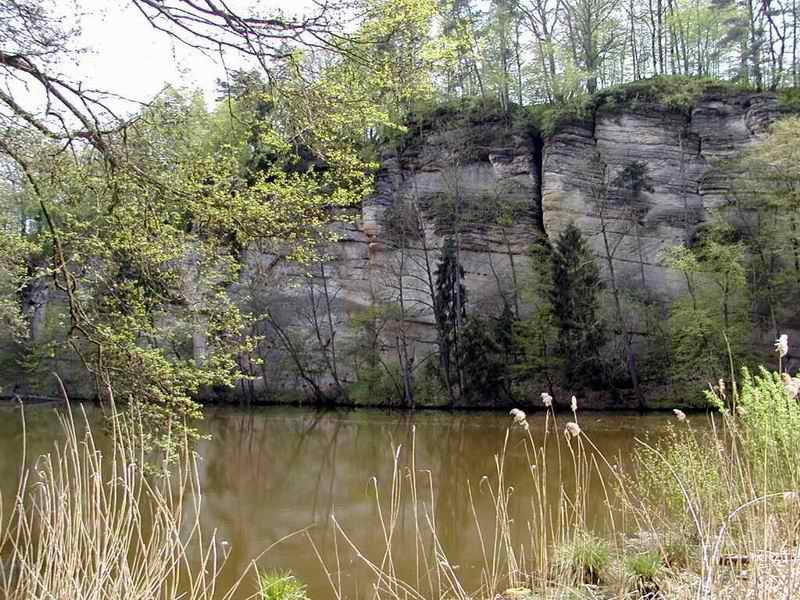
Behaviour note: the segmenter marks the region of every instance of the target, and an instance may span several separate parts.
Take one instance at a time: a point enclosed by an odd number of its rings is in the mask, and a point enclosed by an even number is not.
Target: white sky
[[[154,29],[136,7],[126,0],[75,0],[69,11],[74,13],[75,7],[87,14],[81,18],[82,35],[79,44],[91,50],[79,57],[79,64],[66,66],[65,70],[72,79],[83,82],[86,87],[110,91],[135,100],[148,101],[167,84],[203,89],[208,99],[212,98],[216,79],[223,77],[223,70],[219,60],[204,55],[173,40],[165,34]],[[286,14],[300,13],[308,5],[302,0],[261,0],[258,4],[259,10],[282,9]],[[227,3],[236,11],[246,10],[254,0],[232,0]],[[228,65],[236,64],[234,57],[227,57]]]
[[[213,86],[215,78],[220,76],[220,67],[209,59],[172,41],[165,35],[154,30],[136,8],[124,2],[112,2],[120,6],[115,8],[102,0],[82,0],[87,9],[97,11],[82,19],[81,45],[90,48],[90,52],[80,57],[80,64],[75,68],[74,77],[97,89],[107,90],[138,100],[146,100],[154,95],[167,83],[200,87],[205,90]]]

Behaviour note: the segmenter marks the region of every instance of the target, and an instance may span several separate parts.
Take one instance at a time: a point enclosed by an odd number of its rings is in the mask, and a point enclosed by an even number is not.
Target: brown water
[[[340,535],[336,540],[332,524],[335,519],[367,558],[380,561],[384,547],[373,479],[377,482],[383,513],[387,518],[393,467],[393,448],[399,448],[400,463],[409,464],[413,439],[419,482],[432,479],[436,488],[431,512],[442,547],[468,590],[480,586],[481,550],[467,488],[471,485],[478,521],[484,534],[491,538],[495,521],[488,484],[496,481],[495,455],[502,449],[511,418],[505,413],[390,412],[371,410],[317,412],[309,409],[279,407],[247,410],[209,409],[203,428],[212,438],[200,443],[200,475],[203,492],[203,523],[209,532],[215,528],[230,553],[224,576],[228,584],[265,548],[293,532],[306,531],[277,544],[258,561],[262,570],[290,570],[307,585],[311,599],[333,598],[332,588],[309,540],[310,535],[346,597],[366,597],[371,581],[364,567]],[[636,436],[659,435],[672,416],[579,413],[581,427],[605,456],[622,470],[629,469]],[[521,430],[512,428],[505,459],[505,484],[515,487],[509,509],[523,540],[531,508],[532,485]],[[15,489],[22,450],[22,436],[18,409],[0,407],[0,490],[5,498]],[[53,406],[26,409],[29,456],[49,450],[60,432]],[[417,571],[412,512],[402,509],[393,553],[398,571],[414,580]],[[548,488],[555,499],[561,485],[572,486],[572,464],[567,455],[560,473],[555,443],[548,450]],[[608,528],[608,509],[600,486],[590,491],[589,524],[600,532]],[[535,440],[542,437],[545,425],[543,413],[528,417]],[[421,500],[431,506],[427,484],[420,484]],[[399,505],[408,508],[411,496],[405,491]]]

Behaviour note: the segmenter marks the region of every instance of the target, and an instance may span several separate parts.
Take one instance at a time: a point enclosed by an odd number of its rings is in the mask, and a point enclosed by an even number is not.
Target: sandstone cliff
[[[286,358],[286,343],[272,346],[272,363],[290,366],[262,376],[275,385],[278,372],[294,374],[279,386],[307,386],[310,374],[324,390],[333,385],[330,348],[336,346],[337,376],[344,383],[354,381],[358,353],[368,341],[352,324],[371,309],[393,307],[392,316],[370,316],[379,330],[372,342],[388,363],[401,357],[400,341],[410,341],[412,361],[428,361],[436,342],[430,286],[444,236],[458,234],[470,311],[496,316],[505,304],[523,317],[529,307],[520,289],[530,275],[530,247],[538,238],[555,238],[568,223],[575,222],[590,242],[607,277],[609,253],[632,329],[647,335],[638,313],[642,302],[657,306],[685,292],[683,277],[660,264],[664,249],[693,240],[728,202],[732,179],[722,169],[724,162],[758,140],[782,111],[775,94],[738,93],[710,89],[688,107],[672,108],[653,101],[602,102],[584,117],[563,120],[548,137],[528,123],[501,118],[463,115],[445,111],[410,122],[408,134],[384,154],[374,194],[365,200],[352,222],[340,228],[340,241],[328,248],[328,263],[313,273],[285,269],[270,287],[273,324],[295,332],[296,347],[292,352],[318,356],[310,370],[299,378],[293,360],[276,363],[278,357]],[[408,324],[399,327],[398,316]]]
[[[682,292],[682,283],[676,274],[659,265],[659,256],[665,248],[692,240],[698,229],[728,202],[732,182],[728,174],[721,174],[724,163],[760,137],[781,112],[777,97],[772,94],[709,92],[687,111],[670,110],[656,103],[606,107],[601,105],[591,120],[567,124],[545,142],[542,176],[542,218],[547,236],[554,237],[572,220],[590,238],[598,255],[605,253],[600,234],[604,222],[613,248],[617,248],[613,257],[621,285],[629,288],[646,289],[663,298]]]
[[[782,111],[775,94],[738,93],[709,89],[688,107],[669,107],[655,101],[600,102],[579,117],[562,119],[548,136],[527,120],[444,111],[410,122],[408,134],[384,151],[374,193],[335,227],[338,240],[325,248],[325,261],[315,265],[293,265],[271,251],[253,247],[244,252],[240,281],[229,291],[257,316],[252,332],[262,337],[255,356],[242,358],[242,365],[252,376],[237,392],[258,400],[314,398],[336,400],[336,389],[353,385],[370,368],[392,372],[397,386],[402,375],[391,367],[402,357],[419,369],[432,360],[437,341],[430,296],[444,236],[458,236],[469,310],[492,317],[509,305],[518,317],[531,310],[522,289],[531,272],[530,246],[537,240],[553,239],[572,221],[583,231],[607,276],[609,254],[630,315],[630,327],[646,335],[637,313],[642,302],[657,306],[684,292],[682,277],[660,264],[662,250],[692,240],[728,201],[732,180],[721,168],[724,162],[758,140]],[[191,335],[195,358],[202,360],[206,351],[201,330]],[[44,302],[30,304],[36,326],[41,327]],[[364,402],[382,404],[383,398],[361,397]],[[608,405],[609,399],[601,394],[597,405]]]

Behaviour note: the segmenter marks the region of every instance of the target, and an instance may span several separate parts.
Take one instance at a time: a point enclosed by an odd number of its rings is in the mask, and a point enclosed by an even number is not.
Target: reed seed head
[[[577,423],[573,422],[567,422],[566,426],[564,431],[566,436],[576,437],[580,435],[581,431],[580,427]]]
[[[679,409],[673,409],[673,412],[677,419],[682,422],[686,421],[687,417],[685,413]]]
[[[788,353],[788,334],[782,334],[775,342],[775,350],[779,355],[780,358],[784,358]]]
[[[571,398],[571,410],[574,414],[577,410],[577,400],[575,396],[573,395]]]
[[[518,408],[512,408],[509,412],[513,419],[514,424],[520,425],[525,431],[529,431],[529,426],[526,419],[526,413]]]
[[[543,405],[547,408],[551,408],[552,406],[553,399],[551,395],[545,392],[544,392],[540,394],[542,399]]]
[[[800,392],[800,378],[791,376],[787,373],[783,373],[782,376],[785,391],[792,399],[796,398]]]

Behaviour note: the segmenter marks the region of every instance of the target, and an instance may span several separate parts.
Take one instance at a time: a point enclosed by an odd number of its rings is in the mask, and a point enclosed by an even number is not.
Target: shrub
[[[638,518],[646,530],[658,532],[660,551],[671,568],[686,568],[692,555],[700,560],[709,586],[722,555],[750,556],[766,552],[782,552],[794,545],[791,532],[796,519],[782,513],[781,504],[792,500],[798,487],[796,458],[800,445],[800,407],[787,394],[781,374],[769,372],[762,367],[755,376],[743,368],[738,387],[727,393],[723,384],[706,393],[708,402],[721,411],[721,418],[713,418],[711,430],[695,431],[687,419],[670,428],[666,436],[653,445],[644,443],[634,456],[639,471],[628,480],[626,496],[638,510]]]
[[[758,481],[770,480],[772,492],[785,488],[797,481],[798,469],[796,459],[800,450],[800,405],[788,394],[781,374],[761,367],[754,376],[747,368],[742,369],[738,394],[733,407],[738,427],[737,431],[744,453],[757,471]],[[722,406],[722,399],[709,392],[709,401]]]
[[[385,364],[365,364],[359,365],[356,375],[356,381],[348,386],[347,393],[348,398],[356,405],[370,406],[377,403],[398,404],[402,402],[402,374],[400,365],[395,362]]]
[[[593,117],[593,105],[589,96],[584,95],[563,103],[556,103],[535,105],[528,108],[528,119],[534,129],[539,130],[544,138],[552,136],[562,128],[570,123],[587,121]]]
[[[623,107],[634,107],[638,104],[658,104],[672,110],[688,113],[701,98],[705,94],[710,92],[725,93],[734,93],[746,89],[736,84],[711,78],[701,78],[677,75],[671,76],[659,76],[610,87],[596,93],[593,98],[595,108],[605,107],[612,108],[616,106]]]
[[[796,87],[792,87],[790,88],[785,88],[778,91],[778,98],[779,106],[784,109],[791,112],[796,112],[800,111],[800,88]]]

